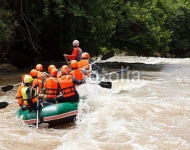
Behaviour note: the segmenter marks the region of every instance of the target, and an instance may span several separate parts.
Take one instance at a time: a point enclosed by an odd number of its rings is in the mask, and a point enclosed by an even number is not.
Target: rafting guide
[[[71,55],[65,54],[64,55],[65,58],[68,64],[68,61],[75,60],[80,61],[82,53],[82,50],[79,46],[79,41],[78,40],[74,40],[72,44],[73,44],[73,50]]]

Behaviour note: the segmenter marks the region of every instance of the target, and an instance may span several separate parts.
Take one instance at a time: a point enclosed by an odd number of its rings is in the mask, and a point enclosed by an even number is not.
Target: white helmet
[[[79,46],[79,41],[78,40],[74,40],[73,42],[73,46]]]

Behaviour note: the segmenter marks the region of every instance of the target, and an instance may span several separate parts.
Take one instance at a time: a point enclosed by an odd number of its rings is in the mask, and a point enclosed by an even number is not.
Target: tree
[[[14,30],[17,25],[17,22],[12,19],[12,15],[11,11],[0,8],[0,59],[1,63],[3,63],[7,61],[5,57],[5,56],[8,52],[8,51],[10,48],[11,44],[10,44],[14,38],[15,37],[15,33]]]
[[[169,49],[169,42],[171,41],[170,37],[172,32],[170,29],[165,28],[164,23],[168,15],[164,13],[161,8],[158,7],[158,5],[159,1],[151,1],[146,0],[139,2],[128,1],[125,3],[125,7],[123,7],[123,12],[119,19],[118,23],[117,24],[116,33],[111,41],[115,41],[113,45],[116,48],[118,48],[125,51],[129,51],[129,50],[138,55],[151,56],[156,52],[162,53],[162,54],[166,53]]]

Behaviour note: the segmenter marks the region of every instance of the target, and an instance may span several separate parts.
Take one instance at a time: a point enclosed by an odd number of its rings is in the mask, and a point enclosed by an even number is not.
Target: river
[[[15,103],[11,104],[5,108],[0,110],[0,150],[32,150],[36,149],[41,150],[113,150],[190,150],[190,133],[189,129],[190,123],[190,78],[190,59],[178,59],[125,56],[114,56],[105,62],[122,62],[121,68],[125,67],[129,66],[129,70],[119,75],[117,74],[109,76],[113,84],[112,89],[103,88],[99,85],[85,84],[77,87],[79,94],[86,96],[86,100],[81,100],[79,106],[79,113],[75,124],[71,124],[54,128],[46,128],[38,129],[25,126],[22,121],[15,117],[15,112],[20,107]],[[22,75],[27,71],[21,71],[14,73],[0,73],[0,86],[19,83]],[[16,87],[12,90],[5,93],[0,90],[0,102],[6,101],[7,102],[15,102],[14,97],[17,89]],[[116,71],[120,68],[110,65],[110,71]]]

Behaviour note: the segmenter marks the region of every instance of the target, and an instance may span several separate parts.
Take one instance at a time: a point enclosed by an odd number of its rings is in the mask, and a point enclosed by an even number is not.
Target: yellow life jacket
[[[28,87],[24,86],[21,91],[23,100],[26,107],[30,107],[28,103],[28,100],[31,99],[33,103],[36,103],[37,101],[37,97],[36,90],[34,88],[30,87]],[[32,92],[34,89],[35,93],[33,95]],[[31,92],[29,93],[30,97],[29,98],[27,92]]]

